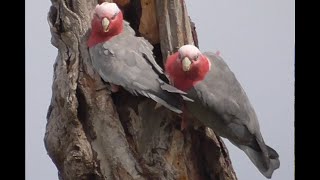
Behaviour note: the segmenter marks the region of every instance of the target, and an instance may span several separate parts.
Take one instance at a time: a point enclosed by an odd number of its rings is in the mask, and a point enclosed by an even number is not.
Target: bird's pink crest
[[[181,55],[190,57],[190,58],[198,54],[201,54],[200,50],[196,47],[193,45],[188,45],[190,44],[182,46],[181,46],[178,51]]]
[[[116,14],[120,12],[120,10],[117,5],[118,4],[113,3],[105,2],[100,5],[98,4],[95,9],[95,13],[101,18],[104,17],[111,18]]]
[[[190,44],[186,44],[188,45],[181,46],[178,51],[180,55],[185,57],[186,56],[190,58],[192,58],[202,53],[201,52],[196,46]],[[211,62],[206,58],[206,62],[207,60],[209,67],[209,71],[211,67]]]

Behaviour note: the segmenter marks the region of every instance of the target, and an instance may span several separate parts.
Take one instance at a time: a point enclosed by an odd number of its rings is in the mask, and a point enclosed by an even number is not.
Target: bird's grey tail
[[[173,94],[167,93],[157,94],[157,95],[149,93],[149,97],[158,103],[175,112],[179,114],[183,113],[182,112],[182,109],[183,105],[181,100],[182,96],[181,98],[178,94]]]
[[[189,101],[193,102],[193,100],[187,97],[186,96],[187,93],[176,88],[170,85],[163,82],[164,81],[159,81],[160,83],[160,90],[157,92],[152,92],[148,93],[148,97],[149,97],[158,103],[175,112],[179,114],[182,113],[182,109],[184,104],[184,101]]]
[[[194,101],[186,96],[187,93],[176,88],[175,87],[168,84],[159,79],[158,80],[160,84],[160,88],[159,91],[155,92],[149,92],[147,96],[148,97],[149,97],[158,103],[175,112],[179,114],[181,114],[184,103],[184,101],[189,101],[193,102]]]
[[[242,145],[237,145],[240,149],[244,151],[249,158],[258,169],[265,177],[269,179],[271,178],[274,171],[280,167],[279,155],[278,154],[275,150],[268,146],[264,144],[262,146],[266,147],[265,148],[253,148],[248,146]],[[260,149],[265,149],[265,151],[264,151]],[[260,146],[261,147],[261,143]]]

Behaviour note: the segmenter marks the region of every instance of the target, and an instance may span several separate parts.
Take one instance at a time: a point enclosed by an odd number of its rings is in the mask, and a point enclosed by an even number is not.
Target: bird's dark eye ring
[[[118,12],[114,14],[111,18],[111,20],[115,19],[115,17],[120,13]]]
[[[196,55],[194,59],[196,60],[194,61],[197,61],[199,57],[199,55]]]

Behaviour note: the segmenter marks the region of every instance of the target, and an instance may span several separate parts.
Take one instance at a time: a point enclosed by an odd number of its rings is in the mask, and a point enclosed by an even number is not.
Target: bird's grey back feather
[[[187,106],[190,112],[206,125],[213,129],[217,134],[230,140],[234,144],[245,152],[261,173],[267,177],[271,176],[275,169],[279,168],[280,163],[278,157],[272,156],[275,155],[276,151],[266,145],[260,132],[260,128],[256,114],[245,92],[236,78],[233,72],[229,68],[224,60],[219,56],[211,52],[207,52],[203,55],[207,56],[211,63],[211,69],[203,81],[196,84],[192,89],[188,91],[188,96],[196,102],[192,103],[187,102]]]

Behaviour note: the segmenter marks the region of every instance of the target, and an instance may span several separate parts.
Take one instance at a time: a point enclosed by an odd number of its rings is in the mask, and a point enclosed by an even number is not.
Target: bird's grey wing
[[[167,90],[163,87],[171,86],[163,82],[159,77],[159,72],[155,71],[161,67],[156,67],[149,61],[154,61],[151,49],[139,40],[139,38],[127,33],[123,33],[112,38],[108,41],[97,45],[94,47],[90,48],[90,54],[100,54],[96,57],[92,55],[92,64],[101,77],[106,81],[121,86],[134,95],[142,94],[141,95],[151,98],[170,109],[181,114],[181,94],[185,93],[177,89],[173,94],[169,90],[173,91],[174,87]],[[148,59],[150,56],[151,60]]]
[[[126,44],[131,46],[134,50],[138,52],[138,51],[144,56],[145,56],[148,61],[156,71],[162,74],[163,74],[163,70],[162,69],[156,62],[154,58],[152,50],[153,50],[153,46],[144,38],[142,37],[136,37],[135,35],[135,31],[132,29],[127,21],[124,21],[124,32],[127,34],[129,34],[129,37],[134,37],[134,41],[130,41],[131,44]],[[125,40],[128,36],[124,35],[120,38]],[[124,43],[128,43],[129,42],[123,41]]]
[[[219,127],[218,131],[222,132],[230,141],[245,152],[250,159],[256,166],[262,174],[269,178],[271,177],[274,170],[280,167],[279,156],[275,150],[266,145],[261,134],[257,117],[255,112],[245,92],[236,78],[233,72],[229,68],[224,60],[219,56],[213,53],[208,52],[203,54],[207,56],[211,63],[211,69],[205,80],[196,85],[194,89],[192,90],[194,94],[197,93],[198,99],[204,107],[216,113],[218,118],[222,120],[222,124],[216,123]]]
[[[194,90],[198,94],[198,98],[200,99],[204,106],[209,108],[215,111],[219,116],[223,118],[226,123],[232,126],[243,125],[253,134],[259,132],[259,126],[255,112],[250,103],[248,97],[233,73],[223,59],[215,54],[213,53],[207,52],[203,55],[207,56],[211,63],[211,69],[204,80],[195,85]],[[246,135],[246,129],[241,128],[237,128],[240,134]]]
[[[96,45],[90,49],[90,54],[94,54],[92,58],[92,63],[94,67],[104,81],[119,85],[123,87],[127,90],[133,94],[137,95],[137,93],[144,95],[144,91],[148,90],[154,86],[156,82],[157,76],[151,69],[150,65],[146,63],[142,56],[137,52],[131,49],[130,46],[123,47],[121,43],[117,43],[117,37],[113,37],[110,41]],[[97,57],[95,54],[100,54]]]
[[[124,33],[112,38],[112,39],[105,43],[104,44],[104,48],[115,52],[119,52],[123,47],[128,48],[132,51],[136,52],[135,57],[138,57],[135,62],[139,62],[138,64],[143,67],[144,67],[147,66],[147,69],[151,66],[152,70],[158,75],[158,81],[161,81],[161,88],[169,92],[182,94],[186,94],[186,93],[168,84],[169,80],[165,74],[163,73],[163,69],[158,65],[154,58],[152,50],[153,50],[153,47],[145,38],[141,37],[136,37],[133,29],[130,27],[128,22],[124,21]],[[184,96],[182,97],[186,99],[185,100],[191,101],[193,100],[187,98]],[[125,62],[131,62],[130,59],[131,57],[128,56],[128,61]],[[143,58],[143,62],[138,60],[139,58],[140,60]],[[148,66],[147,65],[149,64],[150,66]]]

